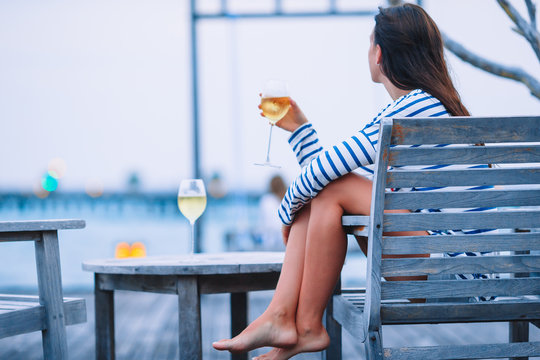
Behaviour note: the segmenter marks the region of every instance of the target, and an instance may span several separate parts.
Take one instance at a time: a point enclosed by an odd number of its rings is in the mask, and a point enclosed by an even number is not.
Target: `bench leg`
[[[100,274],[95,274],[95,318],[96,340],[96,360],[115,360],[115,335],[114,312],[114,292],[100,289]]]
[[[323,359],[328,360],[342,360],[342,330],[341,326],[333,317],[333,295],[337,295],[341,293],[341,281],[338,281],[333,293],[328,303],[325,313],[325,326],[330,338],[330,344],[328,348],[324,351],[323,355]]]
[[[180,276],[177,283],[179,307],[179,339],[180,359],[202,360],[201,320],[201,314],[200,297],[197,280],[197,276]]]
[[[38,281],[40,304],[45,307],[45,320],[48,328],[42,332],[43,351],[45,359],[68,359],[67,342],[64,311],[63,304],[63,298],[59,252],[59,246],[56,231],[44,231],[41,236],[41,240],[35,241],[35,252]]]
[[[509,342],[513,343],[514,342],[527,342],[529,339],[529,321],[513,321],[509,323]],[[511,360],[527,360],[529,357],[512,357]]]
[[[246,292],[242,292],[240,293],[231,293],[230,296],[231,325],[231,338],[237,335],[247,327],[248,319],[248,297]],[[231,360],[248,360],[248,353],[241,353],[239,354],[231,354]]]
[[[368,336],[365,342],[366,354],[367,359],[372,360],[379,360],[383,359],[382,348],[382,336],[380,328],[375,331],[369,331]]]

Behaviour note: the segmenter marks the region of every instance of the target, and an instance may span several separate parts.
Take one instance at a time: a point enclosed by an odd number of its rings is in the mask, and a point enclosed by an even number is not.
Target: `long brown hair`
[[[382,54],[381,69],[384,75],[399,89],[406,90],[421,89],[436,97],[445,107],[452,116],[470,116],[469,112],[462,103],[459,95],[455,88],[449,75],[446,63],[444,58],[442,37],[435,23],[431,18],[421,7],[411,4],[402,5],[386,8],[379,8],[379,13],[375,17],[374,42],[380,46]]]

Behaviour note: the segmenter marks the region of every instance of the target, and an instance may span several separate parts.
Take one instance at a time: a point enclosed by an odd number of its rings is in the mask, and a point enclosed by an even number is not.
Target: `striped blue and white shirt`
[[[369,178],[373,175],[373,167],[376,151],[375,147],[379,137],[379,124],[381,119],[387,117],[448,117],[449,114],[441,102],[436,98],[421,89],[416,89],[387,105],[368,125],[351,137],[327,149],[321,147],[317,133],[310,123],[303,125],[291,134],[289,143],[295,153],[301,168],[301,173],[293,182],[288,189],[278,209],[278,214],[282,222],[286,225],[292,224],[295,215],[304,205],[308,203],[330,182],[352,171],[359,173]],[[415,188],[413,189],[394,189],[398,191],[436,191],[442,188]],[[489,209],[452,209],[449,211],[480,211]],[[463,167],[463,165],[440,165],[436,168],[446,168]],[[440,209],[425,209],[421,211],[440,211]],[[484,230],[469,230],[480,233]],[[485,165],[477,165],[476,167],[485,167]]]

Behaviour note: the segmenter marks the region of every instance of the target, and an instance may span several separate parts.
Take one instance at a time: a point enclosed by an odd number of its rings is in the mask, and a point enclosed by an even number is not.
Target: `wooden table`
[[[111,259],[87,261],[83,262],[83,270],[95,272],[96,359],[115,359],[114,320],[114,290],[125,290],[177,294],[179,307],[179,333],[180,359],[202,359],[201,322],[200,294],[231,293],[231,336],[236,335],[248,325],[248,310],[247,292],[251,291],[275,289],[280,273],[284,252],[229,252],[222,253],[121,259]],[[233,354],[232,359],[247,359],[247,354]]]

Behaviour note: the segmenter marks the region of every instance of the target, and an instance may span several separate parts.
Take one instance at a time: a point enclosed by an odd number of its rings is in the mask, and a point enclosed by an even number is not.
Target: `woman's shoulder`
[[[414,116],[427,117],[448,116],[448,113],[443,105],[438,99],[422,89],[415,89],[392,102],[378,117],[379,119],[385,117],[412,117]]]

